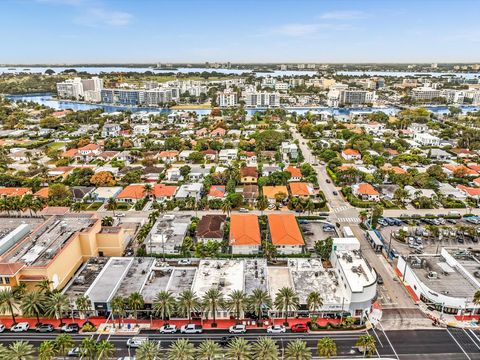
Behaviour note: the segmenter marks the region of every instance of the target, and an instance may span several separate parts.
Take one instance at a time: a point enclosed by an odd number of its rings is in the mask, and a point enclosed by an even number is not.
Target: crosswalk
[[[358,223],[360,222],[360,218],[356,217],[339,217],[341,218],[337,218],[337,221],[341,223]]]
[[[338,213],[346,210],[350,208],[347,206],[339,206],[341,207],[337,207],[332,210],[333,213]]]

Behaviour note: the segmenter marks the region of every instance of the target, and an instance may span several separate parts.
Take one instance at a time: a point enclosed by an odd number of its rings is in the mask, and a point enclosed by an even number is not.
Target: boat
[[[17,69],[15,68],[8,68],[9,71],[14,71]]]

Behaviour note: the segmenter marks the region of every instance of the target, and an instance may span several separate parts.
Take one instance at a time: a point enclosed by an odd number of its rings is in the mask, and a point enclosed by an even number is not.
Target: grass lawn
[[[88,208],[88,210],[97,210],[104,204],[101,202],[93,202]]]
[[[55,142],[50,144],[49,143],[48,148],[53,150],[57,150],[61,148],[65,145],[65,142]]]
[[[117,206],[117,210],[129,210],[131,207],[131,205],[123,202],[118,202]]]

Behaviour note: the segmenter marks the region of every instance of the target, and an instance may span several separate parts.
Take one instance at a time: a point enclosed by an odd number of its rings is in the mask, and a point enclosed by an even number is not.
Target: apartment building
[[[246,106],[251,107],[276,107],[280,106],[280,95],[275,92],[267,92],[265,91],[261,92],[253,91],[249,91],[244,93],[245,102]]]

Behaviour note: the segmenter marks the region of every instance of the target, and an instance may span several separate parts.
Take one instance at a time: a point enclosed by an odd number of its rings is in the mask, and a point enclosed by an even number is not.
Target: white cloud
[[[320,25],[318,24],[289,24],[276,28],[274,31],[275,33],[290,36],[302,36],[311,34],[315,33],[320,29]]]
[[[110,11],[100,8],[93,8],[91,9],[87,9],[85,14],[75,18],[75,22],[81,25],[93,27],[105,26],[109,26],[118,27],[127,26],[132,20],[134,16],[129,13],[121,11]]]
[[[370,16],[366,13],[362,11],[331,11],[333,12],[328,12],[321,15],[319,19],[332,20],[348,20],[363,19],[368,17]]]

